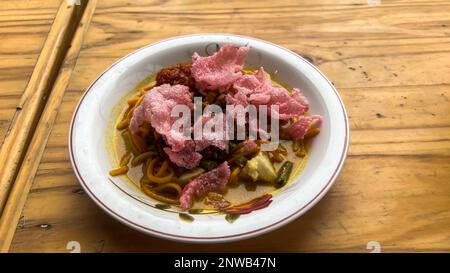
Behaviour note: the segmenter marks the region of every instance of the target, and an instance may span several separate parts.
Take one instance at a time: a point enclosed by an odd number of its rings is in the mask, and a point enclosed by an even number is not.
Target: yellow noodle
[[[136,155],[141,153],[139,151],[135,146],[132,140],[131,139],[131,132],[129,130],[125,130],[122,134],[125,144],[128,149],[132,151],[132,153]]]
[[[179,200],[177,199],[173,199],[159,194],[151,190],[148,186],[144,185],[141,186],[143,187],[141,187],[145,194],[156,200],[166,203],[173,204],[179,204]]]
[[[236,184],[238,180],[238,177],[240,173],[241,169],[240,167],[236,167],[231,173],[229,181],[229,183],[234,184]]]
[[[147,91],[151,89],[156,86],[156,81],[154,81],[150,83],[146,86],[142,88],[144,89],[142,90]]]
[[[122,120],[124,120],[128,118],[128,115],[130,111],[135,107],[131,106],[128,106],[124,113],[122,117]]]
[[[119,165],[122,166],[126,166],[129,162],[131,158],[131,154],[132,153],[128,152],[121,158],[120,163]]]
[[[175,190],[177,193],[177,197],[179,197],[181,195],[182,189],[178,184],[170,182],[171,183],[168,183],[162,184],[151,189],[155,192],[162,192],[163,190],[170,189],[170,188]]]
[[[320,133],[320,129],[318,128],[312,128],[305,134],[304,138],[307,139],[315,136],[319,134]]]
[[[131,165],[134,166],[140,165],[140,164],[144,162],[148,159],[154,155],[158,154],[157,153],[153,151],[149,151],[140,154],[133,158],[132,162],[131,160]]]
[[[129,120],[127,119],[125,119],[121,121],[116,125],[116,129],[118,130],[121,130],[126,129],[129,125]]]
[[[158,183],[158,184],[170,182],[174,175],[174,172],[172,168],[165,167],[168,169],[169,173],[167,176],[162,177],[158,177],[154,175],[153,176],[154,166],[159,160],[159,158],[153,158],[148,164],[146,172],[147,176],[147,177],[151,182]]]
[[[278,152],[277,151],[273,151],[269,153],[272,155],[272,159],[277,162],[281,162],[284,161],[284,156]]]
[[[125,111],[121,120],[116,126],[116,129],[121,130],[122,130],[128,127],[129,124],[131,119],[131,116],[128,115],[131,113],[129,112],[135,108],[131,106],[129,106],[126,111]]]
[[[134,107],[140,99],[140,97],[138,96],[132,96],[134,97],[130,98],[127,102],[129,106],[133,106]]]
[[[129,110],[126,115],[126,119],[131,120],[133,114],[136,107],[135,105],[134,107]]]
[[[134,134],[130,132],[130,137],[131,141],[138,151],[140,153],[144,152],[146,148],[146,145],[144,141],[141,137],[136,134]]]
[[[146,95],[141,95],[137,101],[135,105],[135,107],[139,106],[144,98],[145,96]]]
[[[127,166],[122,166],[116,169],[111,170],[109,173],[111,176],[115,176],[122,175],[127,173],[129,169]]]
[[[165,160],[159,169],[156,175],[157,177],[161,177],[164,174],[168,167],[169,162],[167,161],[169,160]]]
[[[295,151],[295,155],[298,157],[304,157],[306,154],[306,150],[304,144],[304,142],[300,140],[298,142],[299,147],[297,151]]]

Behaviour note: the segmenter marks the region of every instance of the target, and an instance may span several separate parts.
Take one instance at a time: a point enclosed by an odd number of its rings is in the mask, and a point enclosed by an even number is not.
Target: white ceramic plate
[[[252,237],[271,231],[294,220],[316,204],[331,187],[341,169],[347,154],[349,139],[349,131],[347,115],[343,104],[335,88],[319,70],[307,61],[291,51],[266,41],[242,36],[222,34],[199,34],[172,38],[142,48],[122,58],[106,70],[87,90],[81,99],[72,119],[69,136],[69,144],[71,161],[76,174],[83,188],[96,203],[109,214],[128,226],[145,233],[168,239],[191,242],[220,242],[236,240]],[[245,45],[252,47],[246,62],[249,67],[263,66],[270,74],[276,71],[280,81],[301,89],[310,103],[310,113],[323,115],[324,120],[320,134],[314,139],[310,152],[310,157],[304,170],[295,180],[272,198],[272,203],[267,207],[242,216],[238,220],[231,224],[224,219],[223,215],[195,215],[195,221],[189,223],[180,219],[179,215],[152,207],[156,203],[141,193],[137,187],[132,187],[117,177],[111,178],[107,173],[114,167],[109,153],[106,148],[106,130],[112,127],[107,125],[113,107],[135,86],[146,77],[157,72],[161,68],[189,60],[194,52],[204,55],[215,51],[216,44],[222,45],[231,43],[240,46]]]

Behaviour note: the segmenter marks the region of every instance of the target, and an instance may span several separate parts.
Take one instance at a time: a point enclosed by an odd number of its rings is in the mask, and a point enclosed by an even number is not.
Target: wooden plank
[[[68,84],[86,33],[96,5],[96,0],[90,0],[85,9],[73,37],[70,42],[71,46],[64,58],[63,64],[53,87],[51,91],[41,117],[33,134],[32,139],[11,191],[0,220],[0,252],[7,252],[14,234],[19,218],[31,186],[38,167],[59,108],[65,91]]]
[[[450,201],[450,109],[448,105],[450,97],[450,52],[447,45],[450,41],[450,4],[446,1],[383,1],[379,7],[368,6],[366,1],[292,1],[228,1],[219,5],[203,1],[137,1],[130,4],[120,0],[99,2],[70,82],[62,102],[10,248],[11,252],[67,252],[66,246],[69,241],[79,241],[83,252],[112,252],[129,251],[162,252],[199,251],[263,251],[348,251],[367,252],[366,243],[374,240],[381,243],[382,251],[425,251],[450,252]],[[116,60],[131,51],[158,40],[177,35],[201,32],[227,32],[255,36],[287,47],[310,59],[332,80],[342,96],[349,114],[351,127],[351,141],[349,157],[336,184],[322,201],[300,219],[278,230],[257,238],[229,244],[213,244],[206,248],[196,245],[165,241],[138,233],[117,222],[102,211],[83,192],[71,169],[68,155],[67,138],[69,123],[75,106],[86,87],[106,68]]]
[[[16,106],[16,110],[13,117],[0,150],[0,183],[0,212],[2,211],[12,184],[21,162],[32,132],[38,119],[49,89],[59,68],[62,57],[62,49],[66,48],[65,43],[71,32],[72,28],[72,24],[76,17],[76,7],[67,5],[66,1],[62,1],[51,29],[49,33],[27,86],[20,98],[20,100]]]
[[[0,147],[16,110],[16,107],[31,75],[32,71],[52,24],[61,0],[51,0],[47,1],[33,0],[27,1],[3,0],[0,7],[0,36],[3,42],[0,45]]]

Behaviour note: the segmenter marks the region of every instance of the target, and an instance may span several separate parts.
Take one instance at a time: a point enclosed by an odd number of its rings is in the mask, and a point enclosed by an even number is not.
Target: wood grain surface
[[[16,110],[18,104],[27,84],[52,24],[57,11],[60,4],[60,0],[45,1],[36,0],[28,1],[2,0],[0,7],[0,36],[3,42],[0,45],[0,144],[2,142]]]
[[[67,242],[80,241],[82,252],[100,252],[143,251],[147,252],[214,251],[224,252],[239,251],[269,252],[274,251],[340,251],[369,252],[366,245],[371,241],[378,241],[383,252],[415,251],[450,252],[450,69],[450,3],[446,1],[384,1],[372,7],[367,1],[295,1],[228,1],[224,4],[204,1],[99,1],[76,65],[51,132],[18,225],[10,248],[11,252],[68,252]],[[351,143],[348,159],[336,183],[324,199],[302,217],[280,229],[256,238],[227,244],[199,245],[170,242],[140,234],[114,220],[97,207],[82,190],[73,173],[69,160],[67,142],[69,123],[77,102],[88,85],[105,69],[120,57],[142,46],[173,36],[200,32],[223,32],[248,35],[264,39],[288,48],[304,56],[321,69],[334,84],[343,98],[349,115],[351,127]]]
[[[51,28],[47,36],[32,73],[27,85],[14,109],[14,114],[3,140],[0,149],[0,183],[0,212],[2,211],[5,204],[15,177],[27,148],[29,142],[46,101],[50,89],[58,72],[65,50],[69,46],[65,43],[72,35],[73,25],[72,23],[77,16],[75,5],[68,6],[66,2],[62,1],[56,14]]]
[[[0,154],[2,164],[0,166],[0,212],[8,195],[14,172],[19,160],[15,155],[19,154],[23,151],[16,148],[15,152],[9,153],[14,143],[4,144],[7,133],[13,131],[13,125],[20,115],[23,98],[30,95],[30,89],[26,92],[27,85],[31,82],[31,76],[48,35],[56,14],[60,5],[60,0],[42,2],[37,0],[20,2],[12,0],[4,0],[0,6],[0,36],[2,40],[0,47]],[[34,78],[33,82],[37,82],[39,71],[44,69],[37,69]],[[6,162],[4,156],[7,156],[12,159]],[[49,58],[41,58],[41,68],[44,60]]]
[[[15,230],[10,226],[16,226],[20,218],[18,211],[22,211],[34,179],[38,167],[44,151],[52,128],[54,123],[66,89],[70,80],[76,61],[82,45],[84,37],[88,29],[96,4],[96,0],[90,0],[89,3],[84,1],[83,6],[76,6],[78,14],[74,24],[77,27],[70,36],[69,40],[65,42],[67,47],[70,42],[70,47],[63,53],[64,57],[54,83],[50,91],[44,108],[37,124],[36,129],[32,135],[31,140],[13,185],[7,201],[0,218],[0,252],[7,252],[11,243]],[[58,13],[56,17],[64,16]]]

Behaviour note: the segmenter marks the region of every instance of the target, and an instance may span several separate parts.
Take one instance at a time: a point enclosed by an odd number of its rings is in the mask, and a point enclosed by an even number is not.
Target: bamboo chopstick
[[[79,23],[72,40],[70,48],[65,56],[63,63],[42,114],[32,138],[22,164],[16,178],[0,219],[0,252],[7,252],[9,248],[24,205],[31,187],[49,136],[54,123],[66,89],[67,87],[85,36],[95,9],[97,0],[89,0],[87,3]]]
[[[61,63],[66,42],[70,35],[76,16],[79,6],[69,5],[63,0],[57,12],[56,16],[38,59],[28,84],[16,108],[15,114],[0,150],[0,213],[2,211],[21,162],[32,132],[36,124],[43,106],[45,102],[45,98],[53,82]]]

